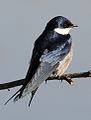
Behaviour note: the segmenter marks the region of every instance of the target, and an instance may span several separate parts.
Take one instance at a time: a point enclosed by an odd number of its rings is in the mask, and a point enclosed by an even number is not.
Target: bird
[[[30,105],[35,94],[42,82],[43,83],[48,77],[55,76],[60,76],[65,72],[72,60],[73,53],[72,48],[72,39],[70,34],[69,33],[72,28],[77,27],[78,27],[77,25],[73,24],[70,20],[65,17],[61,16],[56,16],[49,21],[45,27],[45,28],[38,38],[36,40],[34,43],[34,47],[32,52],[32,56],[30,62],[29,68],[25,77],[24,82],[24,83],[20,89],[4,104],[6,104],[13,98],[14,98],[13,101],[15,102],[22,98],[31,93],[31,97],[28,105],[30,106]]]

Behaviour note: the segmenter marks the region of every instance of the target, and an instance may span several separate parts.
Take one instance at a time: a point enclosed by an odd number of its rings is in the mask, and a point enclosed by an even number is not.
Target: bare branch
[[[62,76],[50,77],[45,81],[54,80],[65,80],[70,84],[72,85],[73,83],[72,78],[80,78],[91,77],[91,69],[90,71],[84,72],[75,73],[69,74],[63,74]],[[2,90],[11,88],[19,86],[24,84],[24,80],[26,79],[21,79],[19,80],[18,80],[11,82],[0,84],[0,90]]]
[[[0,90],[8,89],[11,88],[16,87],[22,85],[23,85],[24,81],[24,79],[19,79],[21,80],[18,80],[11,82],[0,84]]]

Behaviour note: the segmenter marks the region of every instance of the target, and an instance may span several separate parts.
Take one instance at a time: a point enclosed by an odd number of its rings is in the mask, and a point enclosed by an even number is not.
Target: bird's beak
[[[72,28],[73,27],[78,27],[78,25],[73,24]]]

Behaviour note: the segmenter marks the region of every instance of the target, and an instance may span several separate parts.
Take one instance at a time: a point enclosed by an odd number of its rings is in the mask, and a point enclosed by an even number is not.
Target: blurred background
[[[91,69],[91,0],[68,0],[70,1],[64,0],[0,0],[0,84],[18,79],[24,78],[28,69],[31,56],[32,48],[33,48],[33,44],[36,39],[42,32],[47,22],[52,18],[59,15],[65,16],[79,26],[78,28],[72,30],[71,33],[73,40],[74,55],[73,60],[69,68],[65,73],[71,73],[76,72],[87,71]],[[11,91],[6,90],[0,91],[0,119],[7,120],[5,119],[12,120],[50,120],[87,120],[91,120],[91,78],[84,78],[82,79],[74,79],[76,85],[72,86],[68,85],[68,83],[64,81],[62,83],[58,81],[49,81],[48,84],[42,84],[36,94],[30,107],[28,107],[28,103],[30,98],[30,95],[21,100],[14,104],[11,100],[8,105],[4,107],[4,104],[10,96],[12,96],[19,88],[19,87],[11,89]]]

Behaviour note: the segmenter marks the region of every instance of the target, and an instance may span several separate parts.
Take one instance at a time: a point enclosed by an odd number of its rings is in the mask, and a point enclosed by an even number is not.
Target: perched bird
[[[31,59],[30,65],[27,73],[25,79],[25,81],[22,87],[9,99],[6,103],[15,96],[14,101],[16,101],[30,93],[31,93],[31,98],[29,102],[29,106],[30,105],[35,93],[36,93],[37,89],[39,88],[40,84],[44,82],[48,77],[53,76],[61,76],[65,71],[70,63],[72,59],[72,40],[70,35],[69,32],[72,28],[77,27],[77,25],[74,25],[71,21],[66,18],[62,16],[57,16],[50,20],[46,26],[43,32],[37,39],[34,44],[34,46]]]

